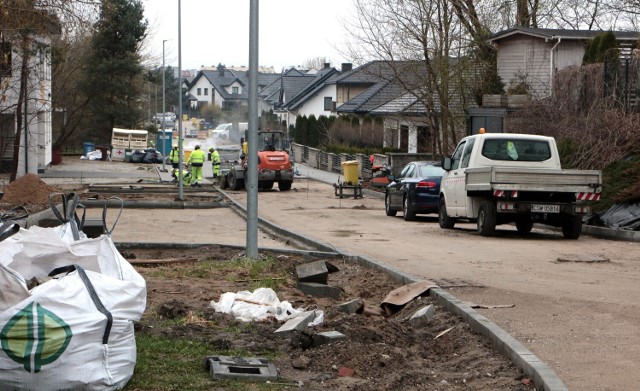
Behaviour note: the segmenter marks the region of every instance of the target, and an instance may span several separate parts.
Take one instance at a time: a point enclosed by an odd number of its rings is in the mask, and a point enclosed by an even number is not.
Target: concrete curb
[[[193,209],[216,208],[224,208],[229,206],[226,203],[222,202],[213,202],[209,201],[205,202],[191,201],[144,201],[124,200],[124,207],[129,208],[161,209]],[[103,207],[103,206],[119,208],[123,205],[120,201],[112,199],[106,200],[82,200],[81,203],[86,207],[92,208],[95,207]]]
[[[623,241],[640,242],[640,231],[633,231],[621,229],[616,229],[604,227],[592,226],[587,225],[583,225],[583,233],[596,237],[613,240]]]
[[[430,296],[449,311],[459,316],[477,332],[490,339],[495,350],[507,357],[518,367],[534,382],[536,389],[548,391],[568,391],[567,387],[557,375],[549,367],[504,330],[448,292],[439,288],[430,289]],[[315,242],[319,249],[325,250],[329,249],[346,257],[350,260],[389,274],[395,279],[404,284],[420,281],[420,279],[391,267],[371,258],[350,254],[325,243],[319,242],[299,234],[290,232],[264,219],[258,217],[258,225],[265,230],[270,230],[286,237],[290,237],[312,247]],[[246,210],[239,204],[229,197],[224,191],[219,190],[232,201],[232,209],[246,218]]]

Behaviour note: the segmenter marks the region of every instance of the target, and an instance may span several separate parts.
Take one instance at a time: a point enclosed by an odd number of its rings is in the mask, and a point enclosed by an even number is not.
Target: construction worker
[[[171,151],[170,152],[169,156],[172,166],[173,169],[178,169],[179,167],[179,150],[178,145],[173,145],[173,147]]]
[[[220,155],[215,147],[212,147],[208,149],[211,154],[211,157],[213,173],[213,177],[214,179],[218,177],[220,175],[221,163]]]
[[[206,159],[206,154],[201,150],[199,145],[196,145],[194,151],[190,155],[187,163],[191,168],[191,186],[196,186],[201,187],[202,179],[202,168],[204,163]]]
[[[191,174],[188,170],[184,169],[182,171],[183,181],[183,185],[190,185],[191,179]],[[172,177],[174,178],[174,182],[177,182],[179,179],[179,170],[178,168],[174,168],[173,170],[172,168]]]

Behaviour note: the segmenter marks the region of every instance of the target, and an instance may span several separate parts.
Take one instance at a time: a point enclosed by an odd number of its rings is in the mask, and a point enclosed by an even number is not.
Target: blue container
[[[89,153],[95,150],[95,144],[91,142],[84,142],[83,145],[83,155],[85,156]]]
[[[162,154],[163,156],[167,156],[170,152],[172,148],[172,129],[164,129],[164,144],[163,142],[163,130],[158,130],[156,142],[156,150]],[[165,146],[163,150],[163,145]]]

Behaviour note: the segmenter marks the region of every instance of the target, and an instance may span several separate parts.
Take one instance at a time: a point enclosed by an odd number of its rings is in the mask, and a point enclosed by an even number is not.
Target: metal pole
[[[179,103],[178,136],[179,156],[179,162],[178,185],[179,191],[178,200],[184,200],[183,191],[183,176],[182,169],[183,165],[182,124],[182,72],[181,49],[181,0],[178,0],[178,67],[179,83],[178,87]]]
[[[258,201],[257,176],[258,168],[257,159],[258,155],[257,140],[257,131],[258,117],[257,119],[258,87],[257,79],[258,73],[258,36],[259,0],[250,0],[250,22],[249,45],[249,103],[248,107],[249,113],[249,120],[247,136],[248,148],[248,161],[245,186],[247,193],[247,219],[246,242],[246,255],[251,259],[257,259],[258,255],[257,236],[258,226],[257,221]]]
[[[162,171],[165,172],[167,171],[165,167],[166,153],[166,135],[164,123],[166,110],[165,93],[166,89],[165,88],[165,77],[166,73],[165,62],[165,42],[168,40],[162,40],[163,48],[163,55],[162,78],[162,105],[163,113],[162,136],[162,153],[163,157],[162,164]]]

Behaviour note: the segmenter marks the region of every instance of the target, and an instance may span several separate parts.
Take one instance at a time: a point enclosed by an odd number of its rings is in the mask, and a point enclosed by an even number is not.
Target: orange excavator
[[[267,130],[263,131],[258,131],[258,190],[267,190],[272,189],[277,182],[279,191],[289,191],[292,186],[294,176],[294,172],[288,152],[285,149],[285,135],[283,131],[275,130]],[[233,190],[238,190],[244,187],[245,174],[247,167],[247,158],[248,148],[244,138],[242,144],[242,149],[241,160],[239,164],[234,164],[226,173],[222,173],[220,183],[222,188],[229,188]]]

